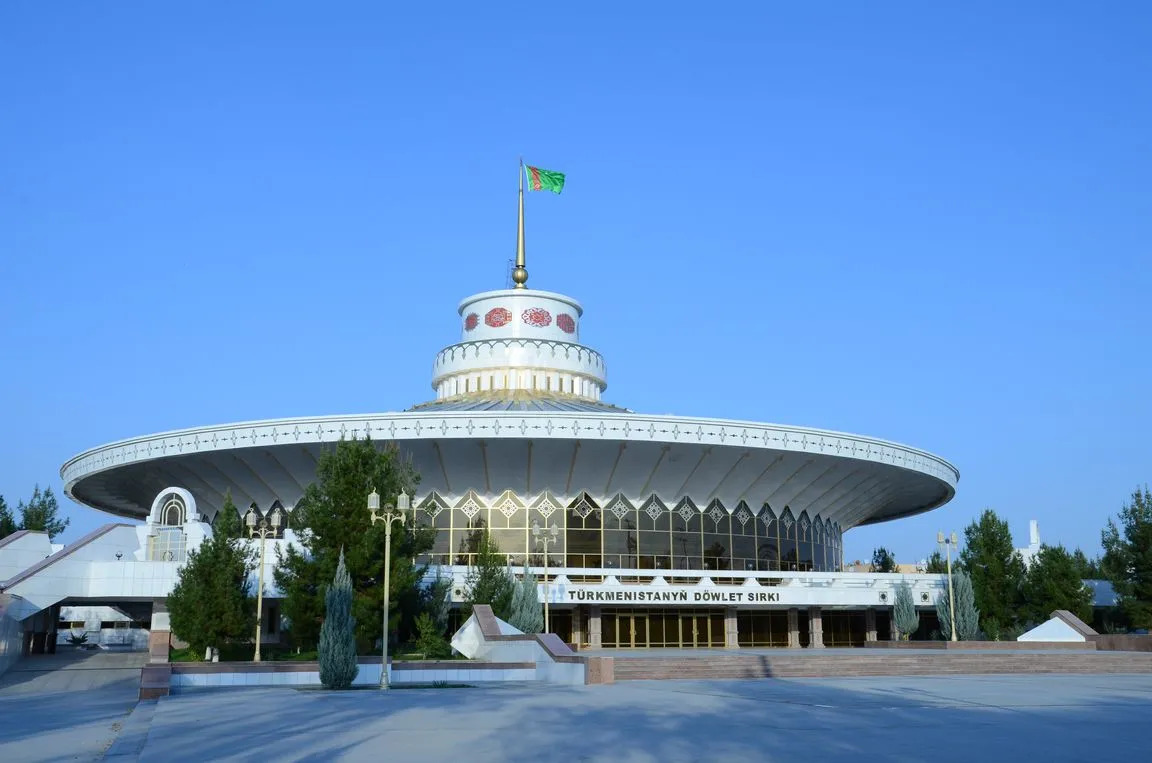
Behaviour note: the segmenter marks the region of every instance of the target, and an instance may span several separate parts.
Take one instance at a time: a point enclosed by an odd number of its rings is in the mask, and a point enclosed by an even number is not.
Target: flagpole
[[[512,277],[516,289],[524,289],[528,277],[528,273],[525,266],[525,237],[524,214],[524,190],[523,186],[524,174],[524,165],[521,157],[519,165],[518,179],[519,183],[518,204],[518,222],[516,266],[512,273]]]

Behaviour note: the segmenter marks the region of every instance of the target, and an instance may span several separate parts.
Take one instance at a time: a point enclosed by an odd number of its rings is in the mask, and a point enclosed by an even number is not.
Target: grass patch
[[[408,661],[421,661],[430,660],[441,661],[464,660],[468,660],[464,655],[453,652],[450,656],[442,657],[428,657],[425,653],[412,651],[402,651],[389,656],[393,662]]]
[[[262,661],[268,662],[283,661],[316,661],[318,657],[316,650],[303,651],[298,654],[295,650],[275,647],[262,647],[261,656]],[[220,650],[220,661],[234,662],[252,661],[254,654],[254,647],[250,644],[226,644]],[[169,656],[169,662],[203,662],[203,652],[197,653],[188,647],[181,649],[170,649]]]

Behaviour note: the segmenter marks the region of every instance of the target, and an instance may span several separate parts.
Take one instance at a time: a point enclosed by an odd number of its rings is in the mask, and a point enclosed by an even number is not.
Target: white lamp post
[[[257,609],[254,662],[261,662],[262,612],[262,599],[265,561],[265,538],[277,536],[282,523],[281,504],[277,501],[273,505],[272,511],[265,517],[260,516],[255,503],[251,505],[245,517],[245,521],[250,538],[259,536],[260,544]]]
[[[380,497],[374,488],[368,497],[368,507],[373,525],[378,521],[384,521],[386,535],[384,565],[384,600],[382,642],[382,661],[379,688],[383,690],[389,689],[388,662],[388,632],[390,601],[390,550],[392,526],[393,522],[399,522],[402,526],[406,520],[406,513],[410,507],[410,498],[406,492],[400,492],[395,508],[390,504],[384,505],[384,511],[380,513]]]
[[[937,543],[945,546],[946,552],[949,605],[949,609],[951,621],[950,635],[950,640],[954,642],[958,641],[957,631],[956,617],[952,579],[950,556],[950,548],[958,546],[958,540],[957,535],[954,531],[947,538],[943,532],[938,532]]]
[[[558,539],[559,527],[553,522],[550,527],[542,528],[537,521],[533,521],[532,528],[532,534],[537,544],[542,545],[544,553],[544,604],[545,634],[550,632],[548,562],[548,546]]]

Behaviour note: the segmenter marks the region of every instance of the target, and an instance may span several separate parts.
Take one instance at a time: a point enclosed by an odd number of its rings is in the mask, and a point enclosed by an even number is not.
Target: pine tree
[[[196,549],[189,552],[186,563],[179,570],[176,584],[167,600],[172,629],[176,636],[189,644],[194,654],[202,654],[209,646],[218,650],[229,640],[251,638],[255,629],[254,610],[248,577],[254,568],[254,555],[247,543],[237,538],[240,523],[238,513],[229,491],[219,512],[213,533]]]
[[[894,623],[901,636],[901,640],[909,640],[919,627],[919,615],[916,609],[911,588],[908,583],[902,583],[896,587],[893,615]]]
[[[1133,492],[1130,503],[1122,507],[1118,517],[1118,524],[1110,518],[1102,536],[1105,553],[1101,563],[1104,574],[1113,584],[1121,610],[1131,626],[1141,628],[1152,628],[1152,493],[1146,485],[1142,492],[1138,489]]]
[[[506,557],[500,553],[497,544],[488,531],[484,530],[480,534],[476,542],[475,564],[469,568],[466,578],[466,583],[468,602],[463,609],[463,617],[469,617],[474,604],[489,604],[495,616],[506,621],[511,615],[511,605],[515,587],[514,578],[508,569]]]
[[[955,569],[952,576],[952,591],[955,603],[957,641],[975,640],[980,634],[979,611],[976,607],[973,586],[970,578],[963,569]],[[936,599],[936,608],[939,621],[941,636],[946,640],[951,640],[952,622],[948,590],[943,590]]]
[[[929,574],[948,574],[947,562],[943,554],[937,549],[928,557],[925,572]]]
[[[324,615],[324,589],[334,575],[341,549],[353,589],[352,612],[357,624],[356,637],[366,647],[378,642],[382,625],[385,529],[383,523],[372,524],[366,505],[369,493],[375,488],[387,504],[402,491],[412,494],[419,479],[409,462],[403,461],[394,445],[379,446],[370,439],[339,441],[334,448],[323,452],[318,460],[316,481],[308,486],[292,513],[291,523],[304,551],[291,547],[279,557],[275,575],[276,584],[284,594],[283,611],[292,624],[290,634],[296,645],[307,647],[316,645]],[[426,594],[421,584],[426,568],[413,565],[412,560],[430,549],[436,533],[433,528],[413,526],[413,518],[410,514],[405,525],[392,525],[389,632],[405,640],[415,633],[415,617],[422,609]]]
[[[975,598],[975,606],[981,614],[981,625],[986,633],[993,633],[1016,624],[1019,614],[1020,588],[1024,575],[1023,561],[1015,550],[1008,522],[999,519],[994,510],[986,509],[979,519],[965,528],[965,546],[960,555],[960,565],[970,576]]]
[[[894,555],[887,549],[882,546],[874,550],[869,572],[878,573],[891,573],[896,571],[897,567]]]
[[[19,529],[18,525],[11,511],[8,507],[2,495],[0,495],[0,540],[15,532]]]
[[[37,484],[27,504],[21,501],[17,508],[20,514],[20,529],[47,532],[51,540],[64,531],[70,523],[70,519],[58,517],[59,509],[55,495],[50,487],[42,492]]]
[[[1024,616],[1029,621],[1039,623],[1048,619],[1054,610],[1062,609],[1070,611],[1082,620],[1090,621],[1092,614],[1092,594],[1090,589],[1084,585],[1081,567],[1074,555],[1068,553],[1064,547],[1059,546],[1043,546],[1028,568],[1022,589]]]
[[[522,579],[516,584],[510,609],[509,623],[524,633],[539,633],[543,631],[544,625],[542,610],[538,595],[536,579],[525,565]]]
[[[351,580],[345,565],[344,555],[341,549],[335,574],[332,583],[325,592],[325,603],[326,615],[321,628],[318,654],[320,681],[328,689],[345,689],[350,687],[358,672],[355,632],[355,619],[352,615],[352,604],[353,594]],[[385,671],[388,666],[381,666]]]
[[[430,612],[423,612],[417,617],[416,622],[418,634],[416,645],[417,650],[423,654],[426,659],[442,659],[451,656],[452,648],[443,635],[443,631],[437,624]]]

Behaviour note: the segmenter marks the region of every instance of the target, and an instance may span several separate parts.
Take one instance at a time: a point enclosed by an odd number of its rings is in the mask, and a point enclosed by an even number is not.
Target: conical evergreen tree
[[[358,673],[355,636],[355,620],[351,614],[352,600],[352,585],[345,565],[343,550],[341,550],[335,576],[325,595],[326,616],[321,629],[318,655],[320,679],[324,686],[331,689],[344,689],[350,686]]]
[[[523,576],[515,588],[512,601],[509,623],[525,633],[539,633],[543,631],[544,624],[541,604],[538,597],[536,579],[525,565]]]
[[[901,583],[896,589],[894,605],[893,620],[902,640],[909,640],[919,627],[919,615],[916,610],[911,588],[908,583]]]
[[[952,580],[953,593],[955,600],[957,640],[974,640],[980,635],[979,612],[975,605],[974,591],[971,579],[964,570],[953,571]],[[940,624],[940,634],[946,640],[950,640],[953,626],[949,604],[948,591],[944,590],[938,596],[936,602],[937,613]]]

